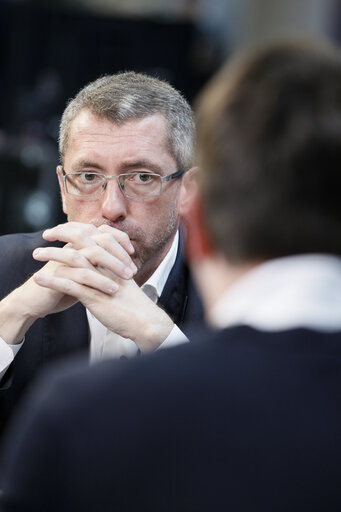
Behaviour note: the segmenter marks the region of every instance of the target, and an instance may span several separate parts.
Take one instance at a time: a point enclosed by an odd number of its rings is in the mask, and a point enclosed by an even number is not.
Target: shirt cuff
[[[185,335],[179,328],[178,326],[174,324],[173,328],[169,335],[168,336],[158,348],[158,349],[163,348],[167,348],[178,345],[180,344],[189,342],[188,338]]]
[[[7,344],[0,336],[0,381],[2,379],[11,363],[12,363],[17,353],[18,353],[24,342],[24,339],[20,344],[12,345]]]

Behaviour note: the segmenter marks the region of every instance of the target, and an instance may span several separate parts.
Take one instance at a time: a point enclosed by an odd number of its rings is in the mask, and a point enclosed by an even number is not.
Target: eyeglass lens
[[[108,179],[116,178],[123,193],[128,197],[150,197],[157,196],[161,193],[162,181],[159,175],[148,173],[130,173],[112,177]],[[73,195],[83,197],[97,197],[101,195],[107,186],[108,177],[94,173],[80,172],[82,173],[76,173],[66,174],[65,179],[67,192]]]

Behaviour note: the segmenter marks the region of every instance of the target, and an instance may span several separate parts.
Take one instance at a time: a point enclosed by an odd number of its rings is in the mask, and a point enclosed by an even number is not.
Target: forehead
[[[71,123],[68,144],[65,154],[65,159],[86,153],[88,158],[90,152],[92,158],[96,158],[100,155],[110,157],[110,154],[116,158],[133,158],[144,157],[147,155],[174,159],[170,152],[169,144],[167,134],[167,126],[165,118],[160,114],[155,114],[139,119],[134,119],[128,120],[120,124],[115,123],[105,118],[97,116],[87,110],[82,110]]]

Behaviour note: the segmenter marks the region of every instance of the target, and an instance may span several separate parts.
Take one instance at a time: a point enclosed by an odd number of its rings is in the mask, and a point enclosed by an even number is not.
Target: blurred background
[[[0,199],[0,233],[35,231],[65,220],[62,214],[55,170],[58,163],[57,141],[59,120],[66,103],[83,85],[103,74],[126,70],[143,71],[167,80],[179,89],[191,103],[199,90],[226,58],[241,48],[271,38],[300,32],[327,36],[339,43],[341,36],[341,2],[336,0],[55,0],[0,0],[0,168],[1,176]]]

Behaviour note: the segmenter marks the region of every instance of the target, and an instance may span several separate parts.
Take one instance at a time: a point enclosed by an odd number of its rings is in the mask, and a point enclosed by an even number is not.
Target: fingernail
[[[132,262],[130,265],[130,268],[132,271],[134,275],[137,271],[137,266]]]
[[[34,258],[35,257],[38,257],[41,253],[41,249],[38,248],[34,250],[32,254]]]
[[[129,249],[131,253],[134,253],[135,252],[134,245],[133,247],[132,243],[130,243]]]
[[[128,279],[132,278],[133,274],[133,270],[132,272],[131,268],[126,267],[123,272],[124,277],[128,278]]]
[[[34,278],[36,282],[41,283],[45,282],[44,281],[44,274],[40,274],[39,272],[35,274],[34,273]]]
[[[113,283],[109,285],[107,289],[108,289],[108,293],[115,293],[119,288],[119,286],[115,283]]]

